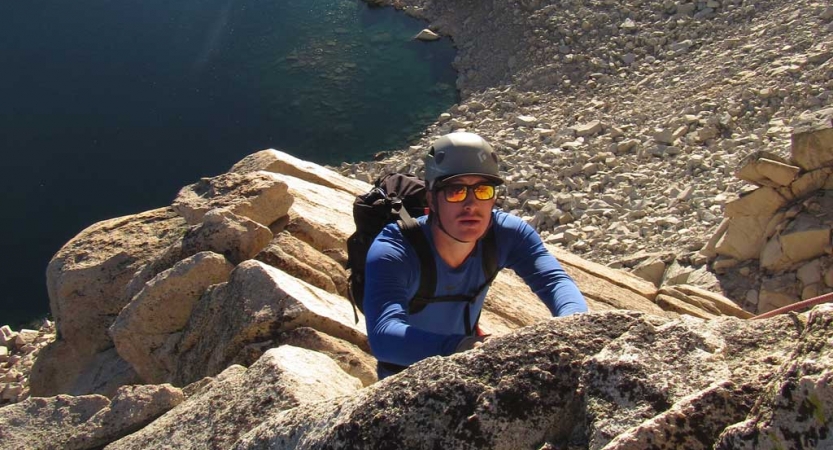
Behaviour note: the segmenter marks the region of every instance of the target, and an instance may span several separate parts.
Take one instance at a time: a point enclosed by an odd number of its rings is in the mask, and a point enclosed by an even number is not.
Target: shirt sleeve
[[[378,360],[400,365],[408,365],[431,356],[452,354],[464,336],[437,334],[409,326],[407,310],[409,301],[416,293],[419,285],[420,275],[419,259],[413,248],[408,244],[396,224],[387,226],[375,239],[368,252],[365,275],[365,291],[363,303],[369,342],[374,355]]]
[[[497,238],[498,242],[511,242],[507,249],[506,267],[513,269],[539,297],[543,301],[554,316],[564,316],[588,311],[587,303],[576,284],[553,255],[544,246],[538,233],[530,226],[519,218],[501,213],[498,220],[501,225],[498,230],[500,234]]]

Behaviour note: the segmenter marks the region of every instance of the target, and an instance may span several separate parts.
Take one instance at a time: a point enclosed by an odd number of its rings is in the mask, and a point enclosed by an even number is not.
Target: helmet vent
[[[442,151],[435,155],[435,160],[438,165],[441,164],[444,159],[446,153],[443,151]]]

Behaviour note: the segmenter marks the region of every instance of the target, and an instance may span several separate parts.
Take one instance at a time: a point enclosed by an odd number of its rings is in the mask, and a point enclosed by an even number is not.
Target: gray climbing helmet
[[[490,144],[477,134],[466,132],[458,132],[445,135],[436,140],[431,146],[425,160],[425,179],[429,190],[433,190],[437,184],[451,177],[470,175],[477,175],[482,176],[499,185],[505,181],[499,176],[498,161],[498,156]]]

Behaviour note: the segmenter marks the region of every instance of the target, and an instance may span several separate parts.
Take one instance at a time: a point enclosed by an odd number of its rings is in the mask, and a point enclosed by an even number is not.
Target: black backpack
[[[369,248],[375,238],[387,224],[396,221],[424,215],[427,207],[425,183],[414,175],[394,173],[375,179],[374,186],[369,192],[357,196],[353,205],[353,214],[356,230],[347,240],[348,258],[347,267],[350,271],[348,295],[355,308],[364,313],[363,303],[365,275],[365,262]]]
[[[369,248],[375,238],[387,224],[395,221],[418,254],[420,259],[421,275],[419,288],[416,295],[409,303],[409,314],[417,313],[433,302],[464,301],[471,304],[482,291],[491,284],[498,272],[497,261],[497,251],[493,227],[483,239],[484,247],[483,266],[486,282],[471,296],[460,295],[433,297],[436,286],[436,269],[430,244],[414,218],[427,213],[426,189],[424,181],[411,174],[394,173],[385,175],[375,180],[374,186],[369,192],[356,197],[353,207],[353,215],[357,230],[348,239],[348,267],[350,271],[348,295],[354,307],[354,314],[358,323],[358,316],[355,309],[364,312],[363,304],[365,275],[365,263]],[[469,335],[473,329],[466,313],[466,330]]]

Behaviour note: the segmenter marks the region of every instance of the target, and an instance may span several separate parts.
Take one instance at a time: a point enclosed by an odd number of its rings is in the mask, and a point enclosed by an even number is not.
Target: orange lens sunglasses
[[[483,183],[470,186],[471,185],[455,184],[449,185],[442,188],[446,201],[450,203],[458,203],[464,201],[467,197],[469,191],[473,192],[476,199],[481,200],[489,200],[495,197],[496,188],[494,184]]]

